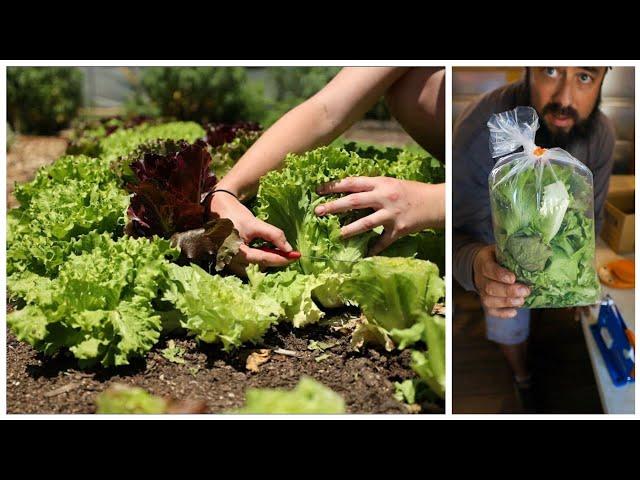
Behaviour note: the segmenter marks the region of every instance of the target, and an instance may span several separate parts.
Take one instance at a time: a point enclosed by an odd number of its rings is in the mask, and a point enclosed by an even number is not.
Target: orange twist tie
[[[536,148],[533,152],[534,155],[538,157],[541,157],[546,151],[546,149],[541,147],[536,147]]]

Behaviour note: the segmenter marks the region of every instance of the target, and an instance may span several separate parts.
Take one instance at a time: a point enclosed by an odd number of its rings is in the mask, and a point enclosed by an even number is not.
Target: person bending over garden
[[[256,218],[242,203],[256,194],[260,178],[270,171],[280,167],[288,153],[302,153],[330,143],[360,119],[383,96],[392,115],[415,141],[439,159],[444,159],[444,68],[346,67],[341,70],[322,90],[284,115],[261,136],[218,184],[210,204],[212,212],[233,222],[245,244],[241,246],[236,264],[240,266],[255,263],[265,266],[281,266],[293,261],[280,255],[249,247],[248,243],[257,238],[268,241],[284,252],[291,252],[292,248],[282,230]],[[343,197],[318,206],[315,212],[318,216],[366,208],[374,209],[373,213],[343,227],[341,233],[344,239],[383,225],[384,232],[369,253],[374,256],[402,236],[430,228],[444,227],[445,213],[445,184],[434,185],[385,177],[352,177],[318,187],[318,194],[345,193]]]

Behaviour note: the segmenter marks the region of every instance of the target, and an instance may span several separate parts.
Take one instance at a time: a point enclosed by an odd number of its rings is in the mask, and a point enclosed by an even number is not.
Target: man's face
[[[600,90],[606,71],[606,67],[531,67],[529,76],[531,100],[532,105],[536,110],[553,137],[566,137],[570,136],[574,127],[584,124],[597,106]]]

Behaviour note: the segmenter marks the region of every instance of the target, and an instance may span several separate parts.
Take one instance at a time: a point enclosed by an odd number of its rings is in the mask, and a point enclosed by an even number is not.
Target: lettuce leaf
[[[247,274],[253,291],[266,295],[278,301],[284,312],[285,317],[296,327],[300,327],[317,322],[324,317],[325,313],[315,304],[312,298],[312,294],[316,288],[325,284],[325,279],[312,274],[306,275],[292,269],[267,274],[261,273],[257,265],[252,265],[247,268]]]
[[[228,351],[247,342],[258,343],[268,328],[278,320],[284,313],[280,303],[268,295],[254,292],[237,277],[212,276],[196,265],[182,266],[171,264],[169,268],[170,281],[162,299],[173,304],[185,316],[181,321],[182,327],[202,341],[208,343],[222,343],[224,351]]]
[[[548,244],[558,232],[562,224],[569,202],[569,195],[565,186],[560,180],[544,187],[543,199],[540,211],[539,225],[538,226],[542,234],[544,242]]]
[[[409,258],[370,257],[356,264],[342,287],[342,295],[352,304],[358,305],[368,321],[391,332],[404,330],[412,327],[432,311],[434,307],[444,296],[444,281],[440,278],[437,266],[427,261]]]
[[[375,176],[382,173],[373,161],[345,151],[328,147],[323,147],[301,155],[290,154],[286,157],[284,168],[278,171],[269,172],[261,181],[257,198],[256,215],[260,218],[282,229],[293,248],[303,253],[301,259],[297,264],[302,272],[308,274],[321,272],[327,269],[349,272],[350,268],[346,262],[331,262],[332,259],[350,260],[354,261],[364,257],[369,240],[373,233],[358,236],[345,240],[340,239],[340,227],[354,220],[363,214],[330,215],[319,217],[315,215],[314,208],[328,198],[319,196],[315,189],[322,184],[351,176]],[[330,260],[318,260],[310,257],[322,257]]]
[[[115,179],[106,166],[95,159],[87,157],[68,157],[61,159],[52,166],[39,172],[34,181],[19,187],[18,194],[23,205],[8,212],[7,255],[7,275],[19,272],[30,271],[43,275],[54,276],[72,250],[72,241],[91,232],[108,232],[115,236],[121,235],[125,222],[125,213],[130,201],[127,192],[119,188]]]
[[[282,229],[293,248],[301,252],[302,256],[294,267],[304,274],[326,275],[327,281],[315,290],[314,296],[324,307],[333,308],[344,304],[339,292],[342,281],[340,277],[349,274],[353,266],[365,257],[371,242],[382,232],[378,229],[344,240],[340,235],[341,227],[372,212],[367,210],[360,210],[338,215],[315,216],[314,207],[331,199],[330,195],[320,197],[315,191],[318,186],[327,182],[353,176],[375,176],[384,175],[425,182],[439,182],[444,180],[444,170],[442,164],[429,155],[397,149],[382,150],[372,147],[365,150],[349,143],[348,148],[322,147],[301,155],[288,155],[281,170],[268,173],[261,181],[255,212],[258,217]],[[430,231],[407,238],[383,255],[418,256],[435,260],[444,265],[444,237],[442,233]]]
[[[164,153],[146,152],[129,166],[138,180],[127,185],[128,190],[133,193],[128,213],[131,223],[127,228],[128,232],[140,236],[156,235],[166,238],[175,233],[202,227],[205,222],[207,213],[202,201],[215,185],[216,179],[209,169],[211,158],[203,141],[198,141],[194,144],[170,142],[171,147],[167,147]]]
[[[233,413],[248,414],[339,414],[346,413],[345,403],[341,396],[334,392],[329,388],[309,377],[303,376],[296,387],[292,390],[274,389],[247,389],[246,394],[245,407]]]
[[[241,130],[234,139],[227,143],[224,143],[218,146],[210,147],[210,151],[212,156],[212,169],[218,178],[221,178],[228,173],[228,172],[261,135],[261,131],[247,131]]]
[[[206,142],[213,147],[218,147],[232,142],[237,138],[245,135],[250,132],[260,132],[262,129],[258,123],[252,122],[239,121],[234,123],[209,123],[206,127]]]
[[[170,403],[163,398],[151,394],[142,388],[129,386],[122,384],[115,384],[99,394],[96,398],[96,414],[165,414]]]
[[[22,184],[16,184],[14,193],[16,198],[20,203],[22,207],[28,206],[32,199],[39,194],[55,186],[64,185],[70,180],[77,180],[90,182],[100,186],[116,183],[117,179],[116,175],[109,169],[109,164],[102,159],[89,157],[84,155],[65,155],[56,160],[52,165],[46,166],[38,170],[33,181]]]
[[[445,274],[445,234],[444,230],[429,229],[413,234],[404,236],[396,241],[379,254],[380,256],[393,257],[409,257],[424,260],[428,260],[436,264],[441,274]]]
[[[509,237],[505,245],[505,250],[518,265],[524,270],[532,272],[540,271],[544,269],[547,261],[552,255],[552,249],[544,243],[542,238],[538,236],[514,236]],[[498,258],[503,259],[502,253]]]
[[[160,139],[167,140],[183,140],[189,142],[193,142],[203,137],[206,131],[199,125],[193,122],[170,122],[165,124],[155,125],[143,124],[137,127],[129,129],[121,129],[100,141],[100,148],[101,156],[108,162],[112,162],[121,157],[129,155],[135,151],[137,147],[147,142]]]
[[[122,162],[118,168],[123,174],[123,178],[131,178],[126,187],[133,193],[127,213],[130,220],[125,230],[128,235],[136,237],[157,235],[163,238],[171,238],[172,244],[180,249],[182,263],[197,263],[209,269],[215,265],[216,272],[223,269],[237,253],[242,242],[237,231],[230,220],[216,218],[208,221],[208,207],[202,202],[213,189],[217,179],[210,169],[211,157],[204,142],[199,140],[192,144],[182,141],[152,141],[138,147],[134,153],[120,159],[132,162],[125,169]]]
[[[101,154],[100,147],[100,140],[112,134],[119,129],[129,129],[146,123],[155,124],[159,123],[162,119],[154,119],[147,116],[140,115],[129,117],[115,116],[93,119],[77,120],[73,122],[71,134],[69,138],[70,142],[67,148],[67,153],[72,154],[82,154],[94,156],[98,156]]]
[[[419,376],[440,398],[444,398],[445,393],[446,375],[445,332],[445,318],[440,315],[434,315],[430,314],[425,316],[421,319],[423,326],[422,340],[427,346],[427,351],[417,350],[412,350],[412,368]]]
[[[430,154],[421,148],[411,150],[406,148],[388,147],[366,144],[358,142],[347,142],[342,145],[343,149],[349,152],[354,152],[361,157],[373,159],[382,170],[383,175],[400,179],[418,181],[425,183],[443,183],[445,179],[444,165]]]
[[[160,316],[154,314],[151,302],[158,296],[160,286],[166,283],[168,262],[165,257],[175,257],[177,253],[167,241],[125,238],[115,241],[107,234],[90,233],[74,243],[75,252],[66,259],[55,279],[48,279],[32,274],[22,274],[12,288],[23,293],[27,306],[8,315],[6,321],[18,339],[26,341],[47,355],[52,355],[65,347],[79,360],[80,366],[89,366],[99,362],[104,366],[127,365],[131,358],[143,355],[158,341],[161,328]],[[27,292],[29,284],[35,289]]]
[[[443,399],[445,388],[445,322],[443,317],[435,313],[435,306],[444,299],[444,280],[439,275],[438,268],[432,262],[408,258],[371,257],[357,264],[345,282],[342,293],[349,302],[357,304],[362,310],[364,318],[353,334],[353,341],[359,346],[363,343],[379,343],[389,350],[396,346],[401,349],[414,345],[426,344],[426,350],[412,350],[412,367],[433,391]]]
[[[515,274],[518,280],[530,286],[532,294],[526,299],[525,307],[564,307],[593,304],[598,300],[600,289],[594,263],[595,257],[595,233],[593,215],[593,191],[588,179],[571,167],[558,164],[521,170],[509,178],[503,180],[513,167],[508,164],[499,171],[491,190],[491,200],[498,259],[501,264]]]
[[[256,213],[258,217],[282,229],[293,248],[301,252],[302,258],[294,265],[301,273],[318,275],[324,272],[348,273],[353,263],[365,256],[370,239],[378,234],[371,232],[344,240],[340,237],[340,227],[360,217],[366,212],[353,212],[346,214],[317,217],[314,212],[315,207],[328,199],[316,194],[316,188],[321,184],[350,176],[374,176],[382,173],[372,160],[361,158],[355,154],[329,147],[324,147],[299,155],[291,154],[286,157],[284,169],[266,174],[261,181],[257,199]],[[325,298],[321,295],[320,302],[327,307],[337,306],[337,297]]]

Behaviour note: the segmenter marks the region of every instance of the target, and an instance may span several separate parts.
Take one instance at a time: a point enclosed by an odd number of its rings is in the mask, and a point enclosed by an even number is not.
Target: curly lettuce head
[[[22,206],[8,211],[7,258],[7,274],[29,271],[54,277],[72,249],[72,241],[91,232],[108,232],[114,235],[121,233],[126,219],[125,213],[129,203],[129,195],[118,186],[115,176],[101,160],[83,156],[64,156],[51,166],[40,170],[33,181],[16,187],[16,195]]]
[[[338,414],[345,413],[346,409],[345,403],[341,396],[334,392],[329,388],[309,377],[302,377],[297,385],[293,390],[273,389],[247,389],[245,406],[236,413],[244,414]]]
[[[181,266],[170,264],[169,269],[169,278],[168,287],[164,293],[163,300],[170,302],[182,313],[181,326],[202,341],[208,343],[222,343],[224,351],[229,351],[247,342],[258,343],[271,325],[275,323],[283,314],[283,308],[277,300],[266,294],[255,292],[236,277],[212,276],[197,265]]]
[[[354,266],[342,289],[344,297],[361,308],[368,320],[390,331],[409,328],[425,315],[430,314],[435,305],[444,297],[444,283],[435,264],[428,261],[409,258],[383,257],[372,257],[363,260]]]
[[[184,140],[191,143],[204,136],[205,131],[199,124],[192,122],[170,122],[157,125],[144,124],[134,128],[128,129],[122,129],[101,140],[99,144],[99,148],[101,155],[106,161],[111,162],[121,157],[127,156],[131,154],[140,146],[148,142],[161,139],[166,140]]]
[[[167,241],[124,238],[114,241],[106,234],[92,233],[81,238],[73,247],[75,251],[66,259],[56,278],[51,279],[28,272],[19,276],[13,286],[25,299],[27,306],[8,315],[8,325],[20,340],[26,341],[49,356],[64,348],[70,350],[82,366],[89,366],[98,362],[105,366],[127,365],[131,358],[143,355],[158,341],[161,329],[160,317],[154,314],[151,302],[159,295],[159,288],[166,280],[168,262],[165,258],[177,255]]]

